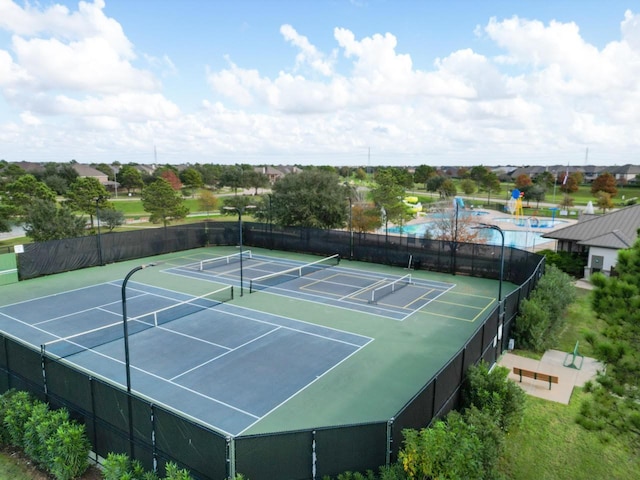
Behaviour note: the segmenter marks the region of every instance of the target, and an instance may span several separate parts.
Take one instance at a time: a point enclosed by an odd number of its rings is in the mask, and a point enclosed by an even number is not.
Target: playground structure
[[[522,203],[522,199],[525,193],[516,188],[511,192],[511,197],[507,203],[507,208],[512,215],[515,215],[517,224],[524,223],[524,216]]]
[[[403,202],[407,207],[411,213],[415,215],[423,211],[423,207],[417,196],[408,196],[403,199]]]

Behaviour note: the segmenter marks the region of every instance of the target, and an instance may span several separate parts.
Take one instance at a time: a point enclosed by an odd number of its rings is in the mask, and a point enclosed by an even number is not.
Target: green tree
[[[414,182],[422,184],[426,186],[426,182],[433,176],[437,175],[437,171],[434,167],[427,165],[420,165],[415,169],[414,176]]]
[[[603,213],[605,213],[607,209],[610,209],[614,207],[614,204],[609,193],[602,191],[600,191],[595,194],[597,207],[602,209]]]
[[[546,189],[545,185],[541,184],[533,184],[525,190],[525,197],[528,203],[530,200],[536,202],[536,208],[539,208],[539,202],[545,200]]]
[[[595,196],[599,192],[605,192],[609,194],[613,197],[616,196],[618,191],[616,185],[616,180],[614,176],[608,172],[604,172],[594,179],[591,185],[591,193]]]
[[[24,169],[15,164],[6,162],[5,160],[0,160],[0,191],[7,184],[13,182],[27,173]]]
[[[555,177],[553,173],[548,171],[545,171],[535,176],[533,180],[534,184],[539,185],[546,187],[546,189],[553,188],[555,181]]]
[[[288,174],[274,184],[272,198],[272,217],[276,223],[287,226],[298,226],[318,228],[343,228],[348,220],[348,193],[346,189],[341,183],[338,174],[318,169],[306,169],[300,173]]]
[[[391,167],[387,168],[378,169],[375,173],[374,177],[375,181],[379,183],[378,177],[382,176],[386,177],[391,176],[396,184],[401,186],[406,189],[414,187],[414,178],[412,174],[405,168]]]
[[[439,175],[435,175],[430,177],[429,177],[425,185],[425,189],[430,192],[441,192],[441,188],[445,181],[448,180],[447,177]]]
[[[492,192],[499,193],[501,190],[501,185],[498,177],[495,172],[488,171],[488,173],[484,176],[480,185],[482,189],[488,193],[488,198],[487,203],[490,203],[491,194]]]
[[[454,183],[450,178],[446,178],[444,182],[443,182],[438,190],[441,198],[447,198],[455,196],[457,193],[457,189]]]
[[[387,169],[377,172],[376,179],[377,185],[371,189],[371,196],[375,204],[382,213],[384,218],[385,228],[388,226],[388,222],[390,221],[401,226],[408,217],[408,211],[407,207],[402,201],[405,195],[405,189],[402,185],[397,183],[397,179],[391,170]]]
[[[244,170],[245,184],[247,188],[254,188],[254,194],[257,195],[260,188],[265,188],[269,186],[269,180],[268,176],[264,174],[253,169],[248,170]]]
[[[598,334],[592,333],[587,339],[595,346],[597,358],[606,364],[606,369],[599,374],[596,382],[587,386],[594,395],[585,401],[581,408],[579,423],[589,429],[599,431],[609,435],[625,435],[635,449],[640,449],[640,253],[640,235],[631,248],[619,250],[616,267],[617,276],[608,277],[600,273],[593,274],[591,280],[594,287],[592,299],[593,308],[598,317],[606,323]]]
[[[99,213],[100,217],[100,224],[106,226],[109,232],[122,225],[125,223],[125,217],[123,213],[112,208],[108,208],[104,209],[101,209]]]
[[[219,185],[229,187],[233,189],[235,195],[237,195],[238,189],[245,188],[246,184],[245,183],[244,168],[240,165],[234,165],[230,166],[223,166],[219,180]]]
[[[192,167],[187,168],[181,172],[179,177],[184,187],[193,191],[199,188],[203,187],[204,183],[202,176],[198,170]]]
[[[19,216],[25,215],[31,207],[34,201],[39,199],[51,202],[55,202],[56,195],[55,192],[42,182],[37,180],[36,177],[30,174],[26,174],[18,178],[13,182],[6,185],[6,192],[4,197],[6,204],[10,209],[12,215]]]
[[[119,171],[116,176],[116,180],[119,182],[120,186],[126,189],[128,194],[132,193],[132,190],[141,189],[144,187],[144,183],[142,173],[135,166],[131,165],[124,165]]]
[[[193,167],[198,170],[202,177],[203,183],[210,188],[217,188],[221,174],[223,168],[219,165],[207,164],[202,165],[198,164]]]
[[[486,167],[482,165],[474,166],[470,169],[469,174],[469,178],[475,181],[477,185],[482,185],[486,176],[490,173],[490,170]]]
[[[460,184],[461,188],[465,195],[469,195],[473,194],[476,190],[476,185],[474,181],[468,178],[462,180]]]
[[[150,214],[150,220],[153,224],[162,222],[165,227],[173,220],[185,218],[189,212],[188,208],[184,205],[184,201],[180,193],[175,191],[169,182],[163,178],[159,178],[147,186],[142,190],[142,202],[144,210]]]
[[[90,216],[91,227],[93,228],[94,224],[94,216],[97,208],[104,209],[108,207],[108,201],[109,195],[107,191],[97,178],[89,177],[81,177],[72,183],[67,191],[66,196],[68,203],[71,208],[86,214]]]
[[[45,176],[42,180],[45,184],[59,195],[64,195],[68,189],[68,185],[66,180],[61,176],[57,174]]]
[[[355,175],[356,179],[362,181],[366,180],[367,176],[366,171],[362,168],[361,167],[356,170]]]
[[[10,209],[7,205],[3,205],[2,198],[0,195],[0,232],[6,232],[11,231],[11,213]]]
[[[58,207],[54,201],[40,199],[36,199],[31,204],[28,212],[24,218],[24,229],[27,236],[37,242],[67,238],[71,238],[83,236],[85,228],[85,220],[77,216],[65,205]]]
[[[207,190],[203,190],[200,194],[198,201],[201,210],[206,212],[208,217],[210,212],[216,211],[218,204],[218,199],[211,191]]]

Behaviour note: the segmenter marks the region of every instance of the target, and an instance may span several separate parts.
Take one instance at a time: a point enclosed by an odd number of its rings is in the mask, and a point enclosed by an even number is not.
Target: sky
[[[0,0],[0,161],[169,164],[286,164],[351,166],[480,165],[605,165],[640,164],[640,0],[595,0],[197,0]]]

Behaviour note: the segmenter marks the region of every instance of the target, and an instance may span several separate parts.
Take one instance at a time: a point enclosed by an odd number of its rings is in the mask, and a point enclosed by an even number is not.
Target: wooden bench
[[[549,382],[549,389],[551,390],[552,383],[559,384],[559,377],[547,374],[537,372],[516,367],[513,367],[513,373],[520,376],[520,383],[523,377],[531,378],[537,380],[545,381]]]

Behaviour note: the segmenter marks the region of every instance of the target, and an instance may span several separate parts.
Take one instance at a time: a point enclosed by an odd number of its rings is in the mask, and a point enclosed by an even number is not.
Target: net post
[[[235,299],[234,298],[234,289],[233,285],[230,286],[231,296],[231,300]]]

